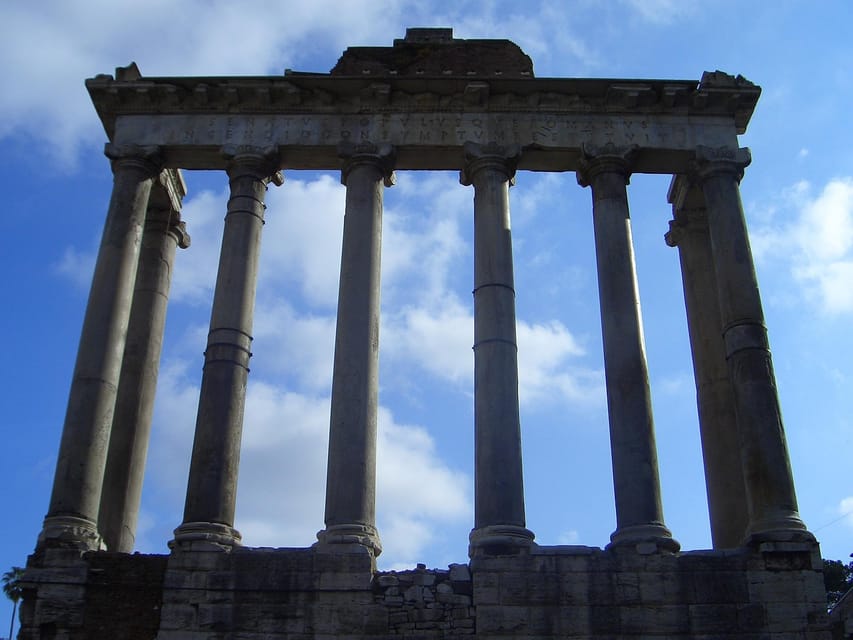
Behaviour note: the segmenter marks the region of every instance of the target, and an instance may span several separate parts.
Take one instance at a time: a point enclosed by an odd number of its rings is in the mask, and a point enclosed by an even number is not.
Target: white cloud
[[[471,348],[473,343],[473,317],[469,308],[464,307],[455,297],[448,295],[441,307],[406,307],[384,319],[381,339],[383,352],[391,361],[399,361],[419,367],[439,379],[466,386],[470,385],[473,373],[473,357]]]
[[[50,0],[34,4],[17,3],[5,6],[0,27],[0,59],[10,61],[4,67],[4,80],[16,90],[0,93],[0,138],[17,132],[35,138],[68,166],[73,165],[81,143],[99,145],[104,137],[82,81],[135,60],[145,76],[219,75],[281,73],[285,67],[301,69],[310,57],[324,50],[341,50],[349,44],[390,44],[391,34],[399,36],[397,24],[406,13],[407,2],[356,0],[342,4],[333,0],[320,0],[276,9],[260,2],[231,3],[194,0],[179,3],[157,0],[147,2],[91,0],[79,4]],[[329,58],[326,68],[310,70],[326,72],[336,61]],[[253,37],[239,37],[250,32]]]
[[[681,372],[667,375],[663,377],[654,384],[654,388],[667,395],[681,397],[685,395],[689,395],[695,388],[693,375],[689,372]]]
[[[300,315],[290,303],[282,300],[269,301],[257,304],[255,314],[253,343],[256,352],[252,366],[263,373],[268,372],[288,377],[300,388],[318,392],[327,391],[331,383],[334,351],[335,315],[318,315],[307,312]]]
[[[95,260],[95,253],[91,252],[84,252],[72,247],[66,247],[59,261],[55,266],[56,272],[63,277],[68,279],[73,284],[81,289],[86,290],[90,287],[94,270]]]
[[[254,383],[250,388],[247,404],[238,499],[238,526],[246,544],[257,546],[310,545],[323,524],[329,409],[328,397],[311,398],[294,393],[280,391],[266,383]],[[469,483],[467,476],[446,466],[437,453],[432,439],[422,428],[395,424],[390,411],[380,408],[377,460],[377,523],[384,546],[385,562],[411,562],[441,534],[440,524],[469,518],[472,511],[467,491]]]
[[[266,222],[262,244],[262,257],[259,290],[284,284],[296,284],[307,302],[312,305],[334,310],[337,300],[345,200],[345,189],[332,174],[324,174],[312,180],[299,180],[295,173],[286,175],[285,184],[280,187],[270,187],[267,196]]]
[[[755,230],[753,242],[757,260],[782,260],[787,264],[791,274],[807,299],[818,304],[825,313],[836,314],[853,312],[853,289],[849,286],[853,278],[853,178],[846,177],[830,180],[818,195],[813,195],[811,184],[802,181],[783,192],[783,206],[792,211],[789,222],[778,223],[779,213],[775,213],[767,224]]]
[[[191,245],[186,249],[177,249],[171,283],[170,300],[209,306],[212,300],[212,294],[216,278],[227,199],[227,178],[223,175],[224,188],[217,192],[206,190],[192,193],[192,174],[188,174],[188,195],[183,204],[182,217],[191,239]]]
[[[323,525],[330,397],[287,390],[278,380],[250,378],[245,413],[235,525],[247,546],[308,546],[314,542],[316,533]],[[442,526],[471,519],[470,481],[467,475],[448,466],[442,459],[431,436],[421,427],[396,423],[389,409],[380,408],[377,460],[377,520],[385,549],[384,562],[413,564],[426,547],[445,536]],[[161,544],[180,521],[180,507],[184,494],[198,398],[198,386],[187,372],[195,370],[186,363],[170,361],[162,369],[149,463],[144,511],[146,517],[138,546],[145,551],[158,550],[154,539]]]
[[[652,24],[665,25],[684,18],[689,15],[695,10],[696,4],[685,0],[623,0],[623,4],[633,11],[643,20]]]
[[[566,530],[568,531],[561,532],[558,537],[558,544],[563,545],[574,545],[578,544],[580,538],[579,534],[577,530]]]
[[[381,408],[379,418],[377,474],[377,519],[383,544],[383,566],[389,563],[394,567],[415,566],[427,546],[447,536],[443,532],[449,524],[473,520],[473,509],[469,494],[471,481],[468,476],[445,465],[436,449],[434,440],[423,428],[396,424],[390,411]]]
[[[853,528],[853,495],[840,500],[837,511],[839,515],[843,517],[843,520],[849,527]]]
[[[545,324],[531,324],[521,321],[517,325],[519,375],[519,397],[522,405],[530,405],[563,400],[578,402],[588,402],[590,398],[589,384],[596,376],[590,372],[583,372],[580,376],[572,375],[567,365],[568,358],[583,356],[584,351],[566,327],[556,320]]]
[[[381,408],[379,418],[378,456],[378,495],[384,511],[398,515],[419,515],[430,519],[451,520],[469,515],[471,511],[466,489],[469,480],[465,474],[451,470],[443,464],[436,451],[434,439],[421,427],[396,424],[389,410]]]

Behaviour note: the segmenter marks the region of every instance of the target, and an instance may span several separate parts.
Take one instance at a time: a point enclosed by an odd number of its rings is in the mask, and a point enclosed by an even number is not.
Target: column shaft
[[[475,420],[475,523],[470,537],[472,554],[513,552],[529,546],[535,536],[526,527],[524,500],[518,386],[515,297],[509,203],[509,187],[515,173],[518,151],[470,145],[466,146],[466,167],[461,177],[462,184],[474,186],[474,386]]]
[[[381,552],[381,543],[376,529],[375,512],[380,302],[380,271],[383,195],[383,186],[393,185],[393,153],[391,149],[368,146],[343,150],[342,183],[346,185],[346,195],[332,388],[325,513],[325,529],[317,535],[321,544],[358,543],[370,548],[376,556]]]
[[[704,198],[699,190],[690,188],[684,176],[676,176],[670,192],[674,218],[666,235],[668,245],[678,247],[681,266],[688,328],[694,368],[700,433],[702,446],[710,523],[714,549],[735,548],[743,542],[748,522],[748,512],[740,456],[740,444],[736,418],[734,394],[729,378],[720,319],[720,310]]]
[[[679,548],[664,525],[647,366],[626,188],[632,152],[609,149],[604,152],[586,150],[585,163],[578,175],[579,184],[592,187],[593,216],[603,340],[605,372],[617,523],[617,530],[610,536],[613,544],[633,544],[652,541],[662,548],[673,550]]]
[[[114,186],[97,259],[80,340],[63,430],[49,509],[40,538],[40,544],[67,544],[92,549],[101,545],[97,524],[104,470],[134,285],[148,200],[153,180],[159,171],[154,148],[120,147],[108,143],[105,153],[113,160]]]
[[[233,528],[245,398],[251,352],[253,314],[266,189],[269,179],[281,184],[274,157],[258,152],[241,150],[239,154],[228,152],[231,160],[228,170],[231,193],[227,208],[201,386],[197,419],[184,513],[184,522],[175,530],[175,543],[203,547],[221,545],[227,547],[239,544],[240,534]]]
[[[762,308],[738,185],[744,168],[750,161],[748,150],[717,150],[700,147],[697,151],[697,172],[707,204],[710,237],[720,304],[721,320],[729,373],[734,392],[749,513],[749,535],[756,539],[797,536],[812,539],[799,515]]]
[[[177,247],[189,247],[189,238],[180,219],[180,199],[186,191],[182,188],[175,204],[168,201],[166,188],[158,183],[152,195],[144,232],[122,366],[107,460],[99,516],[99,529],[108,550],[128,553],[133,550],[149,439],[172,270]],[[173,187],[184,187],[178,172],[163,172],[160,179],[172,181]]]

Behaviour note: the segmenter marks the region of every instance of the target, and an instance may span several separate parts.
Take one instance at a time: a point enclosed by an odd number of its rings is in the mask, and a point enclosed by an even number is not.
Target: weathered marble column
[[[167,169],[162,172],[152,190],[148,208],[130,317],[107,459],[99,513],[99,529],[108,550],[128,553],[133,551],[148,447],[172,270],[177,247],[186,248],[190,242],[184,223],[180,221],[181,202],[187,190],[178,170]]]
[[[394,151],[390,146],[366,144],[341,148],[343,163],[341,181],[346,187],[346,195],[332,388],[325,513],[325,529],[318,533],[319,545],[355,543],[365,546],[377,557],[382,551],[375,520],[376,460],[380,302],[380,274],[383,186],[393,186]]]
[[[676,550],[680,547],[664,525],[647,366],[626,188],[629,180],[633,149],[618,149],[609,144],[606,148],[584,147],[584,157],[577,175],[579,184],[592,187],[594,228],[600,302],[617,526],[611,537],[612,545],[655,544],[659,549]]]
[[[751,158],[748,149],[698,147],[695,171],[706,200],[710,238],[720,305],[721,322],[730,379],[734,392],[749,515],[748,535],[752,540],[795,539],[806,541],[814,540],[799,516],[763,312],[739,191],[739,182]]]
[[[681,267],[689,337],[691,345],[710,522],[713,545],[716,550],[741,546],[747,529],[748,515],[741,462],[734,396],[728,372],[720,318],[720,310],[704,196],[700,189],[690,185],[687,176],[680,175],[673,177],[668,200],[673,206],[673,217],[665,240],[669,246],[678,247]]]
[[[97,259],[81,335],[61,440],[49,509],[39,539],[39,546],[64,545],[96,550],[102,543],[97,528],[98,514],[109,438],[138,262],[148,200],[153,181],[160,171],[158,148],[110,145],[106,146],[105,154],[112,160],[114,186]]]
[[[265,209],[264,202],[268,181],[280,185],[283,179],[278,170],[277,157],[273,149],[225,148],[231,193],[227,208],[205,360],[183,522],[175,531],[175,545],[192,548],[229,548],[240,543],[240,534],[233,528],[245,398],[251,352],[253,316],[261,234]]]
[[[475,522],[470,537],[469,554],[518,552],[530,546],[535,535],[526,528],[519,411],[515,300],[509,202],[509,187],[514,178],[519,149],[469,144],[465,145],[465,167],[460,176],[461,184],[474,186],[474,347],[475,457]]]

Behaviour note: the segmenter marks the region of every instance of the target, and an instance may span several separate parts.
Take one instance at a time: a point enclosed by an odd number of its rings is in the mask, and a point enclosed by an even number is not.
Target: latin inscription
[[[648,147],[679,148],[701,144],[714,145],[718,140],[708,140],[707,129],[672,118],[669,122],[641,117],[579,116],[562,117],[541,114],[521,115],[458,115],[379,114],[368,116],[294,116],[238,115],[190,116],[170,115],[125,117],[116,138],[142,139],[148,144],[171,145],[218,145],[233,144],[263,147],[274,145],[327,146],[345,142],[385,142],[397,145],[457,146],[468,142],[527,145],[535,144],[545,147],[576,147],[583,143],[597,144],[636,145]]]
[[[612,144],[618,147],[636,146],[643,149],[643,171],[662,173],[683,173],[685,160],[698,146],[737,148],[737,134],[731,122],[712,118],[705,119],[675,115],[643,115],[516,113],[412,113],[388,112],[365,114],[312,114],[300,115],[236,114],[172,115],[162,114],[121,116],[117,120],[113,141],[118,144],[154,145],[162,147],[171,165],[187,168],[221,168],[223,146],[244,146],[265,149],[279,146],[289,168],[326,169],[339,165],[338,148],[341,143],[392,144],[404,163],[398,168],[439,169],[458,168],[461,157],[460,147],[468,142],[525,148],[525,166],[539,170],[570,170],[583,144],[601,146]]]

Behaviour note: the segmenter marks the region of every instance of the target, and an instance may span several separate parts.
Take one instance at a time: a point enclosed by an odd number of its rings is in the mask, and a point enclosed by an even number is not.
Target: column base
[[[184,522],[174,532],[175,538],[168,543],[169,548],[175,550],[204,551],[222,551],[229,552],[235,547],[240,546],[241,536],[237,530],[227,525],[210,522]]]
[[[680,551],[680,544],[672,536],[671,532],[663,524],[657,523],[642,524],[619,528],[611,534],[611,542],[606,546],[606,550],[615,549],[623,549],[633,547],[640,554],[650,554],[664,551],[674,553]]]
[[[82,551],[94,551],[107,549],[97,529],[97,524],[90,520],[75,516],[59,515],[61,516],[49,516],[45,518],[42,530],[38,538],[37,547],[63,548],[76,549]]]
[[[524,527],[513,525],[490,525],[473,529],[469,535],[469,557],[488,555],[516,555],[528,553],[531,547],[535,546],[534,540],[535,536],[532,532]]]
[[[354,524],[330,525],[317,533],[318,544],[317,542],[315,548],[335,551],[334,545],[349,545],[356,544],[365,547],[373,553],[374,557],[378,557],[382,551],[381,542],[376,528],[370,525]]]
[[[744,546],[755,546],[767,542],[774,543],[796,543],[815,544],[816,540],[813,534],[809,531],[798,515],[787,513],[760,519],[750,523]]]

